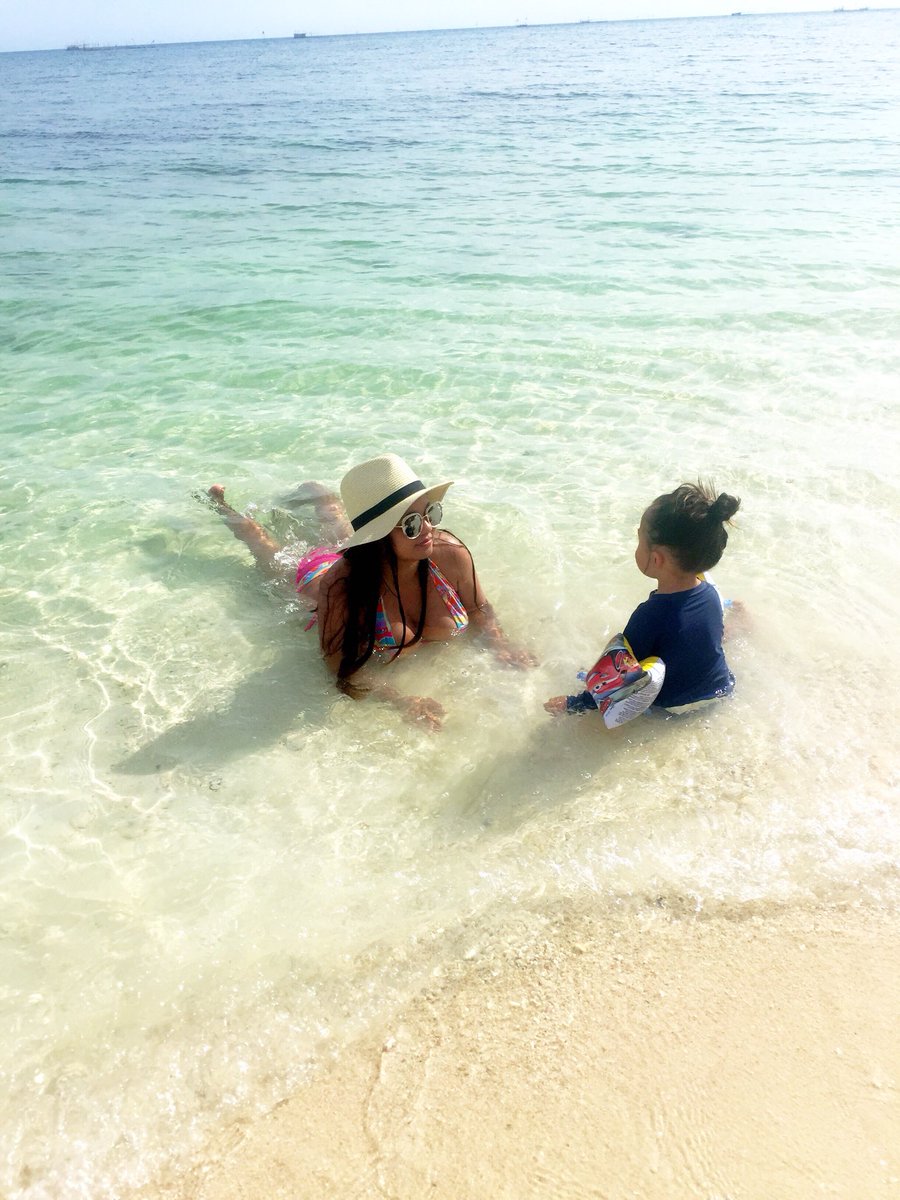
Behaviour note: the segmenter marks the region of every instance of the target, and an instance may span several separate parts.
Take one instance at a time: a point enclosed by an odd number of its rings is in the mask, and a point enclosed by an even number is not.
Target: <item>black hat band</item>
[[[420,480],[416,479],[392,493],[377,504],[350,521],[354,532],[358,532],[362,527],[368,524],[414,493],[425,491],[424,485]]]

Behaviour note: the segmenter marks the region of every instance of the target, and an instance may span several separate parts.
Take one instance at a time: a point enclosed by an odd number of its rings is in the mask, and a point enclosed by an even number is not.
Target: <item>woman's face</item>
[[[405,511],[399,523],[390,533],[391,543],[399,562],[420,561],[431,556],[434,542],[434,528],[425,515],[427,509],[431,502],[427,496],[422,496]],[[415,539],[411,539],[406,535],[401,527],[403,519],[414,512],[424,517],[419,535]]]

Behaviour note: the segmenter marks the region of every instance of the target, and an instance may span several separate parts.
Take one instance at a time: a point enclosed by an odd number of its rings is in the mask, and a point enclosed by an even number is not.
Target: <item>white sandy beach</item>
[[[461,966],[453,977],[419,995],[383,1030],[352,1047],[314,1082],[261,1120],[229,1130],[191,1178],[168,1182],[143,1195],[188,1200],[379,1197],[490,1200],[565,1196],[657,1200],[806,1200],[821,1196],[866,1200],[900,1196],[900,925],[896,918],[859,910],[767,910],[735,919],[624,913],[611,919],[561,912],[526,952]]]

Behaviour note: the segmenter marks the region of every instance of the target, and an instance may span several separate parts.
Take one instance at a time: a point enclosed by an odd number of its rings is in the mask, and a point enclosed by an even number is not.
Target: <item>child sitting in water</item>
[[[729,537],[724,526],[739,508],[740,500],[724,493],[717,495],[706,485],[687,483],[653,501],[641,518],[635,560],[639,570],[659,584],[646,601],[638,606],[625,627],[624,636],[637,662],[655,656],[665,663],[665,680],[652,705],[670,711],[731,694],[735,682],[723,655],[723,608],[717,589],[701,575],[719,562]],[[598,707],[590,690],[575,696],[555,696],[543,705],[550,713],[583,712]]]

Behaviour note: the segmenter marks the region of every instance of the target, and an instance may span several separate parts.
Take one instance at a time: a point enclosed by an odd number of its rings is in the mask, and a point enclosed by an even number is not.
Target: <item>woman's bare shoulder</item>
[[[441,570],[462,566],[469,566],[472,560],[471,553],[462,541],[454,534],[447,530],[440,530],[436,532],[431,555],[431,558]]]
[[[334,579],[345,578],[349,573],[349,565],[344,557],[340,555],[331,565],[325,574],[325,578]]]
[[[349,572],[349,566],[343,558],[338,558],[321,577],[320,591],[320,595],[326,595],[336,584],[340,584],[347,579]]]

